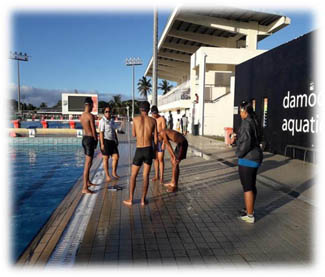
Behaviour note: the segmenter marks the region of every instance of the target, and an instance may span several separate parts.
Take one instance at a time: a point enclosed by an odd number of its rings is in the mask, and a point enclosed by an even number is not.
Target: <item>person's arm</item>
[[[101,130],[99,134],[100,142],[100,148],[103,152],[104,150],[104,134]]]
[[[155,119],[154,121],[154,150],[155,150],[157,149],[158,139],[157,127],[157,123]]]
[[[163,119],[162,122],[162,127],[161,125],[162,129],[162,130],[166,129],[166,120],[163,116],[162,118]]]
[[[248,122],[247,122],[244,120],[240,129],[238,141],[238,145],[236,150],[236,154],[238,158],[242,158],[250,151],[251,145],[251,138],[249,126]]]
[[[168,150],[172,159],[172,161],[175,161],[176,159],[175,155],[170,143],[168,138],[165,132],[161,132],[163,133],[161,134],[163,138],[163,140],[166,146],[167,146],[167,150]]]
[[[99,131],[100,147],[103,152],[104,150],[104,122],[101,120],[99,123]]]
[[[163,121],[162,119],[162,124],[161,125],[162,129],[161,130],[167,129],[166,128],[166,119],[163,117],[162,116]],[[165,143],[163,139],[162,146],[161,145],[163,151],[164,149],[165,151]]]
[[[136,137],[135,125],[135,121],[133,119],[132,130],[132,136],[135,137]]]
[[[92,133],[93,136],[96,141],[98,140],[96,132],[95,123],[95,121],[94,116],[92,116],[90,121],[90,125]]]
[[[115,136],[117,146],[119,143],[118,139],[118,135],[116,134],[118,134],[116,128],[115,130]]]

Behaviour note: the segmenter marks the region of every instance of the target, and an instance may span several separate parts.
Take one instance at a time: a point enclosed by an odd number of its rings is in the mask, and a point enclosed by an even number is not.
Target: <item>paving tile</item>
[[[79,251],[80,260],[86,260],[91,255],[90,264],[95,257],[99,262],[116,263],[117,258],[126,262],[134,261],[135,266],[142,263],[152,266],[156,264],[180,266],[192,264],[198,266],[203,265],[211,267],[215,266],[219,267],[246,266],[254,267],[281,262],[285,264],[297,262],[304,264],[310,261],[313,252],[311,248],[312,241],[311,223],[306,220],[312,214],[312,207],[301,200],[295,199],[262,184],[258,183],[259,192],[256,204],[257,209],[256,214],[258,221],[253,225],[244,224],[237,219],[237,210],[241,208],[243,201],[243,196],[236,166],[230,167],[214,159],[207,161],[197,157],[190,157],[181,163],[180,190],[176,193],[168,193],[162,188],[151,182],[149,187],[148,196],[150,203],[144,209],[137,203],[130,209],[119,203],[129,194],[127,190],[119,191],[115,202],[111,201],[109,222],[104,227],[104,220],[100,219],[101,223],[94,235],[93,242],[83,245]],[[142,177],[140,173],[137,180],[136,199],[140,199]],[[171,169],[166,152],[166,180],[171,178]],[[233,150],[223,148],[222,157],[234,155]],[[98,247],[94,254],[88,249],[95,249]]]

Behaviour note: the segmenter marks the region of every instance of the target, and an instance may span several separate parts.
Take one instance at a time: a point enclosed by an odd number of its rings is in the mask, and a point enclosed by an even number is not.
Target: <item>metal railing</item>
[[[190,92],[190,81],[186,81],[175,88],[170,92],[168,94],[161,97],[160,97],[159,101],[159,105],[163,105],[171,103],[176,101],[183,100],[189,100],[191,99]]]

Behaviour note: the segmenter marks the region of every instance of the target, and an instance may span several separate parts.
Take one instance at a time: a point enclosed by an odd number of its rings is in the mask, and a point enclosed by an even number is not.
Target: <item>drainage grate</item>
[[[77,251],[82,240],[88,224],[91,215],[95,205],[98,193],[93,194],[88,194],[84,195],[68,225],[61,238],[59,242],[51,256],[47,265],[50,266],[59,265],[63,265],[72,266],[74,263]],[[92,180],[93,183],[99,184],[103,182],[104,176],[104,172],[101,164],[100,168]],[[101,186],[96,186],[95,191],[101,190]]]

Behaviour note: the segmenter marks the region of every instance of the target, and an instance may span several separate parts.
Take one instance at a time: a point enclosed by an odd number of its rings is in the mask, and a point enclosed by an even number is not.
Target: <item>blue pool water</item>
[[[38,232],[75,183],[82,175],[84,163],[84,156],[82,147],[78,140],[74,139],[72,145],[59,143],[55,145],[51,144],[10,144],[9,149],[11,168],[11,193],[12,199],[11,203],[12,251],[12,256],[15,261],[20,256],[25,248]]]

